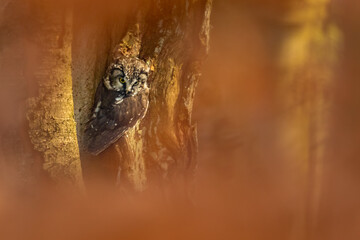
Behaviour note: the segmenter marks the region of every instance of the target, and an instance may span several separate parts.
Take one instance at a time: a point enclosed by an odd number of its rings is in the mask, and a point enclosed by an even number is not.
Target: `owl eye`
[[[120,81],[120,83],[125,83],[125,79],[121,78],[119,79]]]
[[[133,85],[133,86],[137,86],[139,83],[137,80]]]

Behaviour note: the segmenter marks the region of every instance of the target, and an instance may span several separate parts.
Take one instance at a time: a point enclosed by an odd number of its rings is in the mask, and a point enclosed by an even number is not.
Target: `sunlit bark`
[[[63,6],[57,10],[55,6],[46,1],[33,2],[38,10],[33,13],[39,22],[38,29],[38,34],[34,40],[42,48],[39,52],[39,63],[34,69],[35,84],[38,84],[38,92],[37,96],[28,99],[28,112],[27,117],[29,121],[29,132],[30,138],[35,150],[41,152],[43,156],[43,169],[49,173],[52,179],[59,182],[67,180],[81,185],[82,179],[79,150],[76,138],[76,127],[74,119],[73,108],[72,87],[71,66],[72,60],[71,56],[72,36],[72,11]]]
[[[200,67],[209,47],[209,40],[211,1],[150,1],[134,8],[136,13],[130,16],[127,21],[129,25],[119,25],[111,21],[108,27],[108,42],[98,40],[104,38],[101,24],[86,28],[86,22],[81,24],[88,30],[82,30],[81,26],[75,38],[79,42],[78,48],[74,49],[78,56],[82,54],[90,58],[90,65],[83,65],[85,57],[74,64],[82,70],[75,70],[74,79],[75,113],[78,120],[78,130],[80,145],[85,124],[88,118],[90,107],[92,103],[95,89],[105,69],[105,61],[111,57],[111,52],[116,44],[121,44],[121,51],[132,56],[136,56],[151,62],[153,70],[150,80],[150,104],[148,112],[144,120],[115,144],[103,153],[96,157],[89,156],[85,151],[82,155],[85,177],[100,174],[112,182],[138,190],[144,189],[147,182],[156,182],[160,184],[174,180],[174,176],[178,176],[186,182],[187,176],[192,175],[196,162],[197,143],[196,128],[191,119],[193,101],[197,82],[200,76]],[[85,41],[96,49],[83,48],[79,43]],[[94,43],[104,43],[100,47]],[[102,68],[93,68],[97,65]]]
[[[5,86],[9,85],[20,98],[16,98],[4,90],[3,99],[9,94],[14,104],[1,104],[12,110],[16,119],[4,118],[7,124],[13,124],[8,131],[5,127],[1,129],[2,140],[1,159],[15,158],[18,165],[14,168],[35,169],[29,176],[42,172],[56,182],[69,181],[76,184],[82,185],[82,170],[80,162],[80,152],[85,176],[95,175],[133,189],[141,190],[149,180],[158,182],[171,181],[175,175],[182,176],[191,175],[196,164],[195,158],[197,149],[196,127],[192,122],[191,117],[195,88],[200,75],[200,67],[209,47],[209,39],[211,0],[193,1],[133,1],[123,2],[120,8],[113,8],[114,1],[89,3],[85,1],[70,1],[60,2],[40,0],[33,0],[21,5],[20,1],[5,1],[1,6],[2,42],[15,42],[14,46],[5,45],[9,54],[2,52],[0,62],[5,63],[9,62],[2,71],[10,79],[4,82]],[[89,156],[82,148],[82,140],[84,128],[88,119],[97,84],[101,80],[114,47],[121,42],[123,51],[151,62],[153,71],[150,81],[150,106],[146,118],[117,143],[98,157]],[[9,36],[7,26],[14,26]],[[17,145],[22,146],[22,150],[17,154]],[[21,111],[15,110],[17,105],[21,105]]]
[[[39,0],[25,2],[12,0],[1,2],[1,52],[0,56],[2,83],[1,94],[2,98],[1,139],[1,160],[6,161],[8,166],[15,168],[20,174],[12,177],[25,182],[24,188],[35,182],[41,176],[57,182],[69,182],[78,186],[82,186],[82,180],[79,153],[76,138],[76,131],[73,110],[72,85],[71,73],[72,11],[65,4]]]

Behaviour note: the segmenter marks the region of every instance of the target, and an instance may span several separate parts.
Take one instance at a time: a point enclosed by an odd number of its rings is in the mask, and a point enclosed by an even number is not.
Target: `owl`
[[[96,90],[94,104],[92,110],[90,119],[87,124],[85,131],[85,144],[88,152],[94,155],[98,155],[125,134],[131,128],[144,117],[147,111],[149,103],[149,89],[147,83],[150,71],[150,68],[146,62],[136,57],[129,57],[121,56],[114,59],[107,69],[105,75]]]

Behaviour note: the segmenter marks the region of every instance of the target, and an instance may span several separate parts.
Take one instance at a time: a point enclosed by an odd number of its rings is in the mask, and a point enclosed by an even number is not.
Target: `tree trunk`
[[[97,24],[87,27],[87,22],[80,18],[75,21],[76,29],[74,55],[79,57],[75,61],[74,66],[82,66],[73,71],[74,83],[75,115],[78,123],[78,135],[81,147],[85,123],[88,119],[96,87],[104,72],[114,46],[120,43],[122,52],[151,61],[153,70],[150,79],[150,104],[146,117],[115,144],[103,153],[94,158],[83,152],[82,157],[85,176],[91,179],[94,174],[105,176],[110,181],[132,189],[142,190],[147,182],[155,182],[159,184],[177,179],[181,176],[183,180],[191,176],[196,165],[197,138],[196,133],[196,126],[192,122],[191,116],[195,89],[200,76],[201,64],[208,51],[209,45],[209,38],[211,1],[167,1],[149,1],[133,6],[129,6],[129,14],[126,25],[113,18],[106,19],[107,25]],[[84,47],[85,39],[92,48]],[[107,32],[103,29],[105,25],[109,27]],[[84,59],[88,59],[88,64],[84,65]],[[101,66],[99,69],[93,66]]]
[[[6,162],[17,162],[15,168],[28,170],[28,176],[43,174],[58,182],[68,181],[82,186],[82,171],[86,180],[92,181],[94,176],[130,189],[141,190],[150,182],[164,183],[181,176],[183,180],[192,175],[196,164],[197,141],[196,126],[191,120],[192,108],[196,85],[199,79],[201,64],[207,54],[209,46],[209,39],[211,0],[191,1],[140,1],[124,2],[114,8],[114,2],[106,0],[100,3],[90,3],[83,1],[57,3],[53,1],[37,0],[29,1],[24,4],[16,0],[10,0],[1,2],[1,43],[6,43],[2,49],[8,49],[8,54],[2,52],[0,61],[4,63],[9,62],[3,70],[10,79],[3,84],[8,85],[15,95],[4,91],[2,103],[8,102],[8,98],[12,99],[10,107],[3,103],[2,107],[11,109],[12,118],[1,118],[8,126],[17,118],[10,128],[2,127],[1,132],[3,144],[1,150],[2,159],[17,158]],[[89,118],[96,88],[104,73],[114,47],[121,43],[121,50],[139,58],[149,60],[152,64],[152,73],[150,79],[150,104],[146,117],[115,144],[98,156],[91,156],[84,151],[83,142],[84,127]],[[17,105],[21,105],[21,110],[15,111]],[[19,144],[22,150],[17,154]],[[6,41],[14,41],[13,46]]]
[[[317,224],[319,207],[323,176],[322,176],[324,156],[331,115],[330,111],[333,100],[333,95],[334,67],[336,62],[341,35],[339,30],[335,24],[327,20],[329,1],[318,0],[307,0],[299,7],[294,8],[287,16],[284,22],[292,29],[281,44],[280,61],[281,80],[279,87],[279,97],[282,113],[279,135],[280,144],[284,150],[285,158],[289,160],[296,171],[293,175],[295,181],[298,185],[299,197],[303,199],[299,203],[293,235],[299,237],[295,239],[313,239],[309,235]]]
[[[48,177],[56,182],[68,182],[82,187],[82,177],[79,152],[76,139],[76,125],[74,120],[73,107],[71,71],[72,11],[66,4],[55,4],[51,2],[39,0],[25,2],[13,0],[3,2],[1,16],[1,48],[8,53],[1,52],[1,61],[6,63],[1,70],[5,85],[2,89],[3,103],[2,127],[3,127],[1,136],[2,160],[16,169],[16,171],[20,170],[19,178],[31,183],[40,176]],[[7,115],[13,116],[10,118],[3,118]]]
[[[35,12],[39,22],[39,34],[36,38],[38,45],[42,47],[38,64],[34,69],[34,79],[38,84],[38,95],[29,99],[28,104],[29,135],[35,150],[40,151],[43,155],[43,168],[50,174],[51,178],[57,181],[63,181],[67,179],[77,184],[82,184],[82,177],[79,150],[76,138],[76,125],[74,119],[72,91],[71,65],[72,61],[71,57],[72,35],[72,11],[66,6],[60,6],[62,10],[55,10],[57,6],[52,5],[47,1],[38,1],[35,8],[40,9]]]

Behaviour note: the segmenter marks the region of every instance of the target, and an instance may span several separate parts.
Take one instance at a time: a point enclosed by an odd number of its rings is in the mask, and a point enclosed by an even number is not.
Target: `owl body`
[[[147,81],[149,74],[150,68],[144,61],[134,57],[122,57],[115,58],[109,66],[102,81],[99,84],[96,91],[94,103],[90,119],[85,130],[85,143],[88,152],[95,155],[99,154],[120,138],[139,121],[145,116],[149,103],[149,89],[147,85]]]

